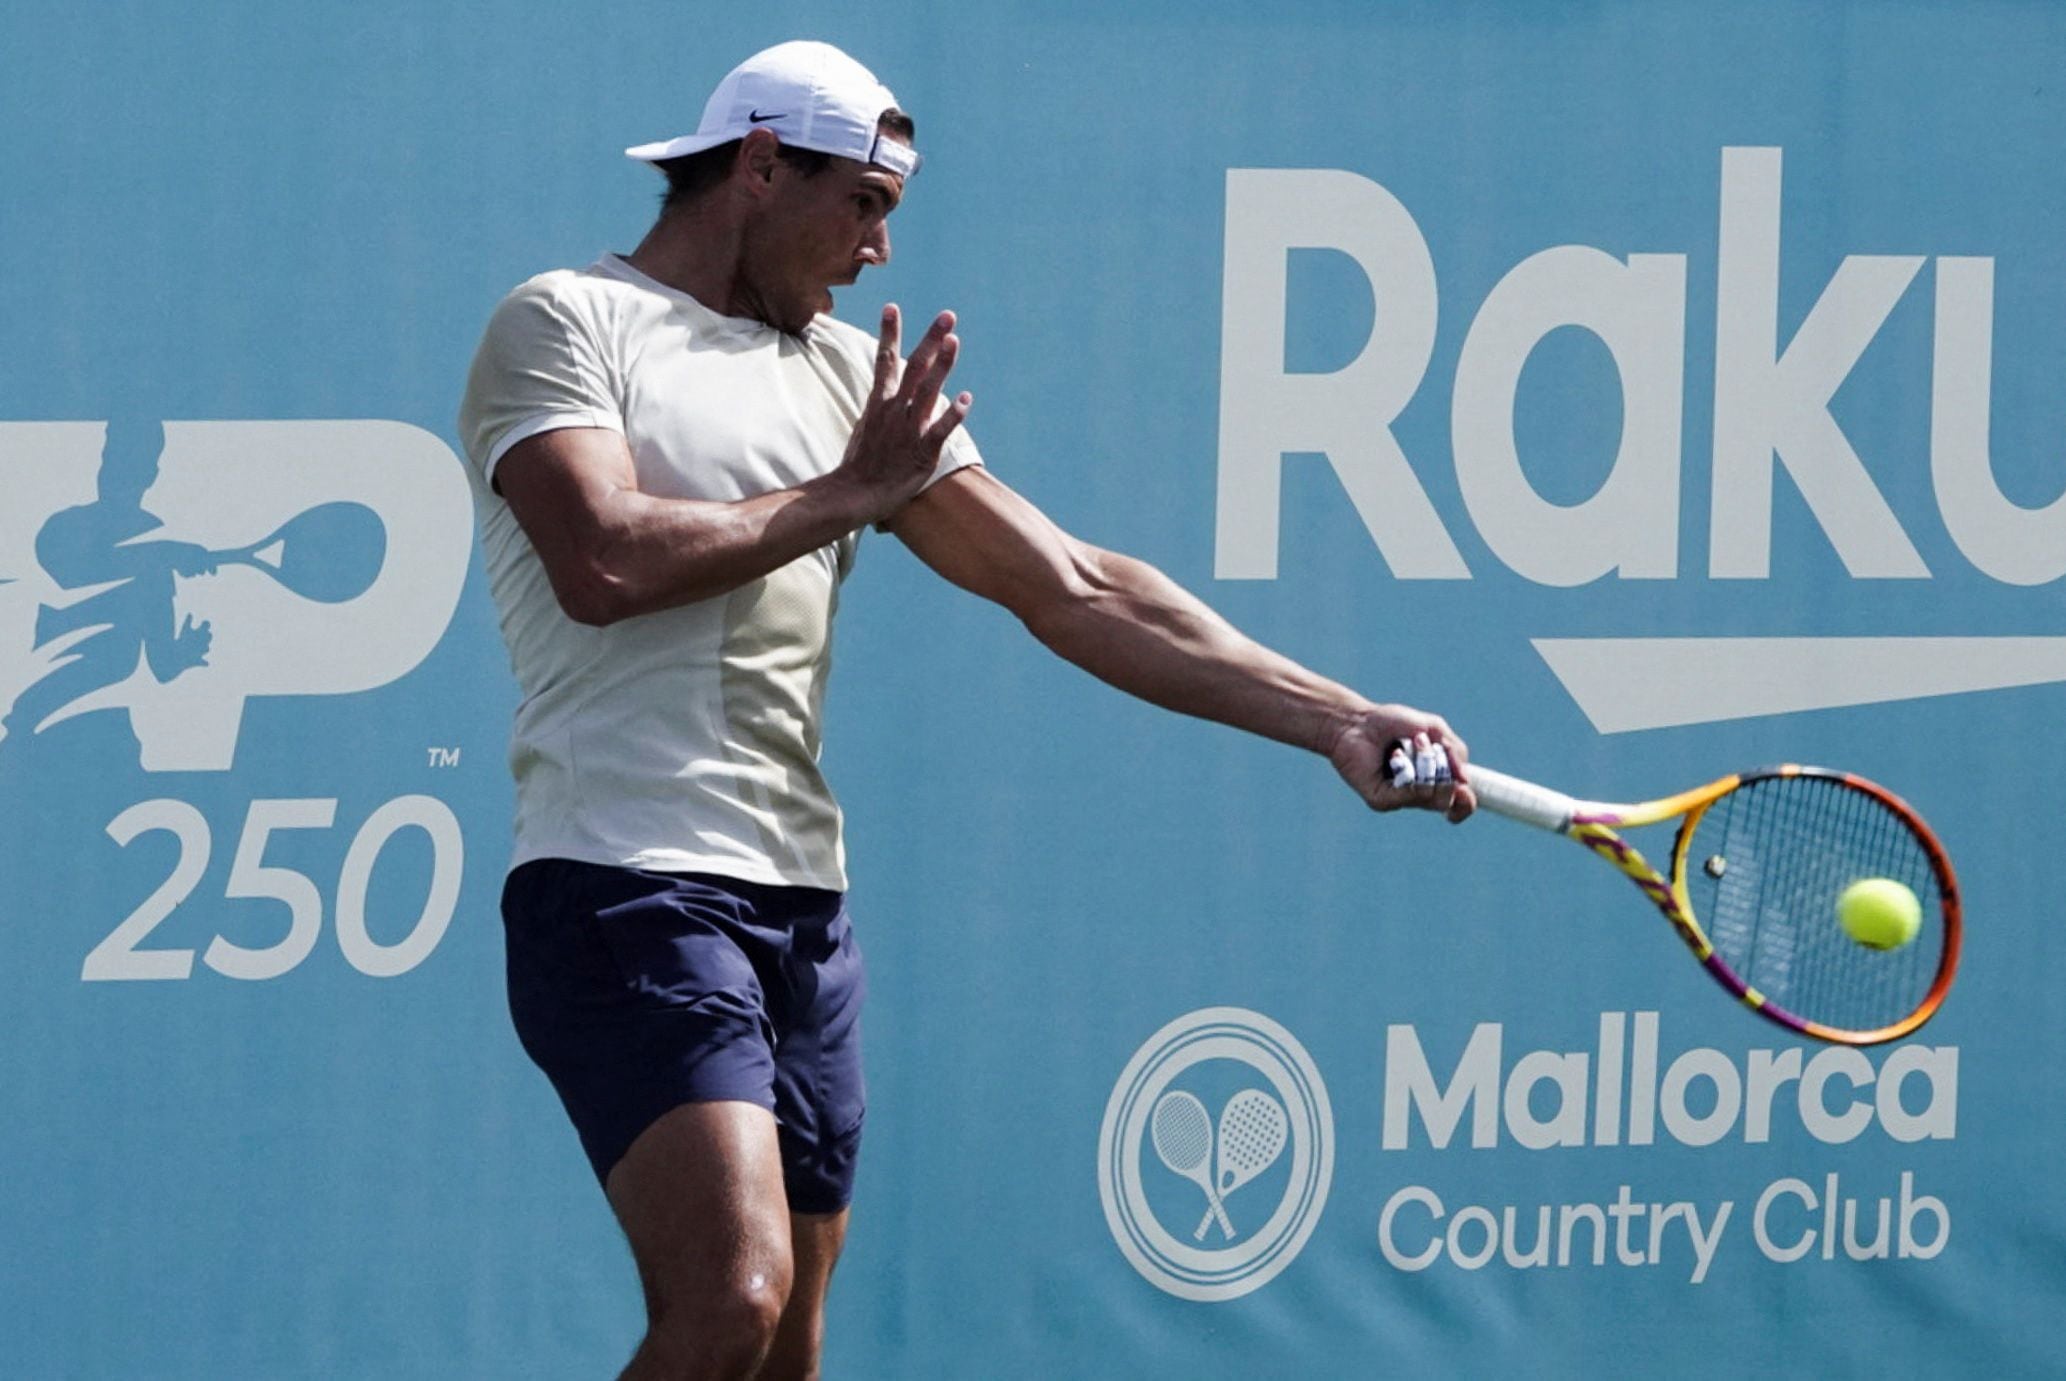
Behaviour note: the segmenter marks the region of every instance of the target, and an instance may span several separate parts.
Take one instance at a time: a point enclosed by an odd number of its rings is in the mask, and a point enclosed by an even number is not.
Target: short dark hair
[[[690,203],[722,182],[730,173],[742,141],[732,140],[706,150],[655,163],[668,180],[662,203],[663,212]],[[782,144],[777,155],[806,177],[815,177],[831,165],[832,154]],[[878,130],[911,143],[915,136],[915,122],[901,110],[891,107],[878,119]]]

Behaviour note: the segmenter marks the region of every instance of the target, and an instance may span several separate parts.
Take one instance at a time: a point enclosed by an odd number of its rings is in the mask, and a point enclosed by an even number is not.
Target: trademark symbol
[[[461,755],[461,749],[457,747],[444,747],[432,746],[427,749],[428,766],[435,768],[453,768],[459,766]]]

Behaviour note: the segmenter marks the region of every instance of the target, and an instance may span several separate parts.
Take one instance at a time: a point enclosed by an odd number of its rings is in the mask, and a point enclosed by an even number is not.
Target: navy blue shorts
[[[642,1131],[671,1109],[687,1102],[741,1100],[767,1107],[775,1115],[790,1207],[802,1213],[834,1213],[850,1202],[865,1103],[858,1028],[866,978],[841,893],[811,888],[765,885],[709,875],[669,874],[552,859],[527,862],[510,873],[503,894],[509,1002],[520,1042],[557,1090],[600,1182]]]

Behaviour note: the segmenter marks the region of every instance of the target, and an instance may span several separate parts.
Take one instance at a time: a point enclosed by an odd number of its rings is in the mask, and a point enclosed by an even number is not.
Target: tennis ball
[[[1840,894],[1836,903],[1837,918],[1844,931],[1856,942],[1872,949],[1889,950],[1901,947],[1914,939],[1921,925],[1921,905],[1915,893],[1902,883],[1889,878],[1868,878],[1853,883]]]

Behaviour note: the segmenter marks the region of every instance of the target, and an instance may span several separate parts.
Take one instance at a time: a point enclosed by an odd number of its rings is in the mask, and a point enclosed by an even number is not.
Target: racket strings
[[[1848,1030],[1876,1030],[1904,1018],[1924,1001],[1941,961],[1944,933],[1940,886],[1928,850],[1904,818],[1876,798],[1837,777],[1805,776],[1754,778],[1710,806],[1687,846],[1689,892],[1720,959],[1769,1000],[1807,1020]],[[1892,878],[1911,889],[1923,905],[1923,925],[1914,942],[1896,949],[1878,952],[1853,941],[1836,921],[1836,900],[1845,887],[1863,878]]]

